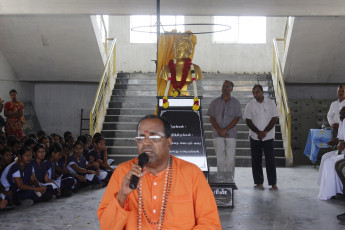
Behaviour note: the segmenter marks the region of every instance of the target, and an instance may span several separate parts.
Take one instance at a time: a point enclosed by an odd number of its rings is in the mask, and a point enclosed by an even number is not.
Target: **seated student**
[[[46,193],[46,187],[40,185],[33,173],[33,168],[31,163],[32,157],[32,150],[28,147],[24,145],[20,150],[18,157],[18,161],[8,166],[10,167],[6,174],[6,180],[3,184],[3,177],[7,167],[2,175],[1,180],[2,184],[4,185],[6,190],[9,189],[12,191],[14,199],[16,203],[21,203],[25,205],[31,205],[40,201],[47,201],[53,198],[51,195]]]
[[[72,148],[74,144],[75,140],[73,136],[67,136],[65,140],[66,145],[67,144]]]
[[[107,184],[110,178],[111,174],[109,175],[108,175],[109,173],[108,172],[104,170],[100,170],[100,165],[95,160],[95,158],[92,154],[90,157],[89,143],[88,145],[87,137],[85,136],[79,136],[77,140],[83,143],[83,155],[88,162],[87,167],[89,169],[96,171],[100,171],[100,173],[98,176],[100,180],[106,184]]]
[[[31,133],[27,136],[35,140],[37,144],[38,139],[36,134],[32,133]]]
[[[35,157],[32,161],[33,168],[34,174],[41,186],[46,186],[47,188],[47,193],[51,194],[53,198],[56,198],[56,196],[59,196],[61,191],[60,191],[58,186],[52,181],[50,180],[48,175],[48,171],[50,167],[48,167],[47,163],[44,163],[44,161],[46,154],[45,146],[41,144],[36,144],[33,149],[34,157]]]
[[[31,148],[32,150],[37,143],[36,140],[32,138],[28,138],[24,143],[24,145],[25,145]]]
[[[338,144],[338,150],[332,151],[327,153],[322,156],[318,177],[318,184],[320,187],[319,193],[318,195],[319,199],[324,200],[330,199],[338,193],[343,193],[343,187],[341,182],[335,170],[335,166],[336,162],[344,157],[344,150],[340,150]],[[338,131],[338,138],[337,138],[340,142],[344,140],[345,136],[345,122],[343,121],[345,117],[345,106],[340,111],[340,123]]]
[[[42,130],[39,130],[37,133],[37,139],[38,141],[41,137],[46,136],[46,132]]]
[[[59,143],[59,136],[55,133],[53,133],[50,135],[53,139],[53,143]]]
[[[101,172],[88,169],[87,168],[87,163],[86,159],[82,156],[83,148],[83,143],[79,142],[76,142],[73,146],[73,153],[71,157],[69,157],[68,162],[67,169],[70,171],[77,181],[77,186],[76,190],[77,190],[82,187],[89,186],[89,188],[99,188],[103,187],[104,184],[101,182],[97,176]]]
[[[11,149],[13,160],[16,158],[19,152],[20,147],[21,149],[21,144],[17,137],[15,136],[8,136],[7,141],[7,146]]]
[[[99,137],[103,137],[103,135],[102,134],[97,132],[97,133],[94,134],[92,138],[91,143],[89,147],[90,151],[95,148],[94,140]]]
[[[49,141],[49,149],[51,147],[54,142],[52,137],[51,136],[47,136]],[[48,152],[48,151],[47,150],[47,152]]]
[[[67,197],[72,195],[72,188],[74,184],[74,180],[72,175],[59,175],[56,170],[56,166],[61,157],[62,148],[61,144],[57,143],[54,143],[51,147],[49,152],[47,155],[47,160],[43,162],[43,163],[48,170],[47,173],[45,180],[46,183],[50,183],[54,188],[54,184],[58,189],[58,195],[60,195],[64,197]]]
[[[72,136],[74,138],[72,133],[69,131],[65,131],[67,132],[64,132],[63,136],[65,144],[66,142],[67,144],[67,139],[66,141],[67,137]]]
[[[65,143],[64,143],[61,145],[62,149],[60,153],[61,157],[60,158],[55,164],[55,170],[56,178],[60,179],[62,185],[72,191],[72,188],[77,185],[77,183],[74,178],[74,177],[71,173],[67,168],[68,159],[71,151],[71,148]],[[68,194],[71,192],[65,192]],[[53,149],[52,151],[54,152],[55,150]]]
[[[92,141],[92,136],[90,134],[86,134],[84,135],[87,139],[87,141],[89,146],[89,150],[93,149],[94,147],[93,145],[91,149]]]
[[[62,144],[64,143],[64,140],[62,136],[58,135],[59,139],[59,143]]]
[[[49,145],[49,138],[47,136],[43,136],[39,138],[38,143],[43,145],[44,146],[46,151],[48,151],[50,146]]]
[[[2,157],[2,161],[0,165],[0,176],[1,174],[7,166],[11,164],[13,162],[12,157],[12,153],[10,149],[6,147],[0,151],[0,157]]]
[[[100,168],[107,171],[112,172],[114,171],[114,168],[113,168],[109,165],[112,164],[114,160],[112,159],[108,159],[107,156],[107,150],[104,137],[100,136],[99,136],[95,138],[94,139],[93,141],[95,146],[90,152],[90,156],[92,156],[94,157],[96,162],[100,164]]]
[[[83,154],[82,154],[88,162],[90,162],[89,159],[90,155],[89,144],[87,140],[87,137],[85,136],[78,136],[77,141],[79,141],[83,143]]]

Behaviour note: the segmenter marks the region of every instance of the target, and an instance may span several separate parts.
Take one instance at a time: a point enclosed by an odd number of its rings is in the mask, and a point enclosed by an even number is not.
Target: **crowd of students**
[[[49,136],[43,131],[40,131],[36,134],[31,134],[23,137],[19,140],[17,136],[6,136],[0,131],[0,210],[2,211],[11,209],[16,207],[32,205],[39,202],[51,201],[56,198],[68,197],[84,188],[96,189],[101,188],[106,186],[115,168],[112,164],[113,160],[107,158],[107,150],[104,137],[98,132],[92,137],[88,134],[80,136],[75,139],[70,131],[65,132],[63,137],[54,133]]]

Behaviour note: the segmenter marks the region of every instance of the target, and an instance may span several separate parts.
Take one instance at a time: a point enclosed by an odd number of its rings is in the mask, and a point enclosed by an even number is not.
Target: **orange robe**
[[[221,225],[216,203],[211,189],[202,171],[195,165],[180,159],[172,156],[173,162],[172,186],[169,195],[164,219],[162,229],[221,229]],[[133,159],[119,165],[112,176],[103,197],[97,212],[100,224],[102,230],[117,230],[128,229],[133,230],[137,229],[137,212],[138,190],[136,190],[129,195],[124,205],[124,208],[121,207],[116,197],[121,187],[124,176],[130,171],[133,163],[137,163],[137,159]],[[142,179],[142,197],[145,210],[151,222],[158,222],[160,216],[166,169],[155,176],[147,172]],[[153,229],[157,229],[158,225],[151,225],[146,219],[142,210],[141,225],[143,230]]]

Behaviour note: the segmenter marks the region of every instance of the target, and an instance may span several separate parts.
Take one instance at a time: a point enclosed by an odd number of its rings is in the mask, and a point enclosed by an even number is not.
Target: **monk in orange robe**
[[[175,157],[169,154],[170,147],[172,142],[170,124],[165,120],[157,116],[150,115],[143,118],[138,125],[138,135],[135,139],[137,144],[139,154],[146,152],[149,158],[148,162],[142,170],[138,164],[137,159],[130,160],[119,165],[111,178],[97,212],[100,224],[102,230],[129,229],[217,229],[221,229],[221,226],[215,198],[205,177],[201,170],[195,165]],[[140,178],[137,189],[131,189],[129,186],[132,174]]]

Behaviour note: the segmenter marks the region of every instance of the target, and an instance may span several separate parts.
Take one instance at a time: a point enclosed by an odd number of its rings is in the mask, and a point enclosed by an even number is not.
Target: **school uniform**
[[[39,182],[41,186],[43,186],[47,187],[47,188],[46,192],[52,195],[56,196],[58,192],[58,186],[53,183],[48,183],[45,181],[45,177],[49,169],[49,164],[47,165],[46,161],[40,163],[42,164],[39,165],[36,160],[32,160],[32,162],[31,162],[33,166],[34,174],[36,178]]]
[[[73,175],[71,173],[67,173],[58,175],[58,174],[56,171],[56,167],[58,167],[62,169],[65,167],[65,162],[62,158],[56,162],[52,162],[48,160],[46,164],[50,164],[48,165],[50,166],[48,172],[49,178],[55,182],[60,187],[62,194],[62,196],[65,192],[65,190],[71,191],[75,182]]]
[[[95,149],[94,149],[90,151],[90,156],[94,157],[96,163],[99,159],[103,161],[104,157],[104,153],[102,150],[99,154],[98,151]],[[100,179],[103,180],[107,179],[108,181],[111,178],[113,171],[106,169],[101,167],[101,175]],[[109,159],[108,162],[109,166],[114,160],[113,159]]]
[[[75,163],[78,167],[86,169],[87,162],[85,158],[81,155],[78,160],[74,157],[73,156],[68,158],[67,169],[72,173],[77,174],[83,176],[85,176],[86,180],[86,182],[84,183],[78,180],[77,181],[78,185],[81,186],[86,185],[99,184],[101,183],[99,178],[96,175],[92,174],[85,174],[76,172],[71,166]]]
[[[9,189],[13,192],[14,196],[14,200],[20,201],[21,200],[30,199],[34,201],[34,203],[40,202],[40,198],[35,191],[31,190],[22,190],[18,188],[14,180],[14,178],[16,178],[20,177],[22,181],[23,184],[30,185],[31,179],[31,177],[33,173],[33,167],[31,163],[25,165],[23,172],[20,168],[20,167],[19,163],[13,163],[15,164],[11,164],[6,176],[7,181],[10,186]]]

